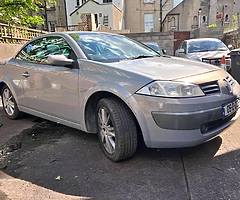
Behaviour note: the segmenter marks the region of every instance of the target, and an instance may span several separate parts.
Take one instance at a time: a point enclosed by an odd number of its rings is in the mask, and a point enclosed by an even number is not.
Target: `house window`
[[[111,0],[103,0],[103,3],[111,3],[113,1]]]
[[[104,15],[103,18],[103,25],[108,27],[109,25],[109,20],[108,15]]]
[[[175,29],[176,27],[176,19],[177,18],[173,17],[171,19],[171,29]]]
[[[193,19],[192,27],[191,27],[193,30],[198,28],[199,22],[199,17],[198,16],[194,16]]]
[[[154,3],[154,0],[144,0],[145,5],[146,4],[150,3]]]
[[[207,16],[202,16],[202,23],[207,23]]]
[[[227,13],[224,18],[224,22],[227,23],[231,22],[230,21],[229,16]]]
[[[196,26],[198,25],[198,16],[194,16],[193,19],[193,25]]]
[[[144,31],[147,32],[153,32],[154,28],[154,14],[144,14]]]
[[[57,24],[53,21],[49,21],[48,23],[49,25],[49,29],[51,32],[55,32],[56,27],[55,24]]]

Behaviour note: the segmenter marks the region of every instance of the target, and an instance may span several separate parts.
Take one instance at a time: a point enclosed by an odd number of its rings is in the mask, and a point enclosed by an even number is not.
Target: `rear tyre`
[[[136,124],[134,118],[128,108],[120,101],[113,98],[104,98],[99,101],[97,108],[97,115],[98,135],[100,143],[101,148],[106,156],[112,161],[117,162],[132,157],[136,151],[137,147],[137,129]]]
[[[8,118],[12,119],[16,119],[20,117],[21,113],[18,108],[16,101],[10,90],[7,86],[4,86],[2,89],[1,93],[1,97],[2,101],[3,109]]]

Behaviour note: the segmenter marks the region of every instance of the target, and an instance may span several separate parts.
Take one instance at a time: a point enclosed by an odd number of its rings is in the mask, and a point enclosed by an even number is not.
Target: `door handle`
[[[25,72],[21,75],[26,78],[30,77],[30,74],[27,72]]]

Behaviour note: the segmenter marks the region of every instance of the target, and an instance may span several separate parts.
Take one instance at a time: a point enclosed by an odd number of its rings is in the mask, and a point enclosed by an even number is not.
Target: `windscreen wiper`
[[[148,55],[139,55],[139,56],[127,58],[129,60],[134,60],[146,58],[154,57],[156,56],[150,55],[152,56]]]

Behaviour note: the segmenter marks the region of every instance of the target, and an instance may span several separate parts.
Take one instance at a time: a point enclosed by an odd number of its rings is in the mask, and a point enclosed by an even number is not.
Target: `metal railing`
[[[0,23],[0,43],[25,43],[25,42],[30,40],[33,38],[41,35],[47,33],[47,32],[39,30],[22,27],[14,26],[9,25]]]

